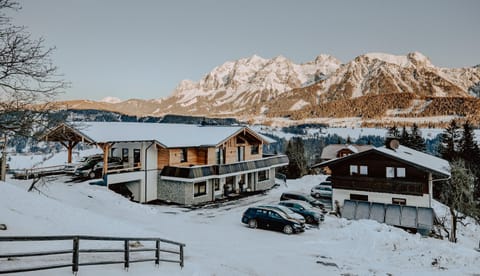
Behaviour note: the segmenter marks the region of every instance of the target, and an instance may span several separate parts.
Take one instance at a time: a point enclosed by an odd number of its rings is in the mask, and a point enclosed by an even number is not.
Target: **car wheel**
[[[292,226],[288,225],[285,225],[283,229],[283,231],[285,234],[289,234],[288,235],[293,233],[293,230]]]
[[[93,171],[89,173],[89,177],[90,179],[94,179],[96,176],[95,171],[94,173]]]
[[[314,222],[314,221],[313,217],[309,216],[306,217],[306,222],[310,224]]]
[[[257,228],[257,221],[254,219],[250,219],[248,223],[248,226],[251,228]]]

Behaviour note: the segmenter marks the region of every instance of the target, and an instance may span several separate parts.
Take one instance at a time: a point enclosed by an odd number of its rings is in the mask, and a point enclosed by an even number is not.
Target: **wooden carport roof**
[[[82,133],[78,130],[68,125],[63,123],[53,129],[40,139],[49,142],[58,142],[62,143],[71,142],[83,142],[93,144],[96,142],[86,135]]]

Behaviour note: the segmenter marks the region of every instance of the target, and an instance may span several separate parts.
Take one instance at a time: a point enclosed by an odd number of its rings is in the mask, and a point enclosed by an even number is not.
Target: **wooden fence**
[[[86,236],[79,235],[75,236],[30,236],[0,237],[0,243],[7,242],[24,242],[53,241],[61,241],[72,240],[72,249],[36,252],[8,253],[0,252],[0,264],[2,259],[18,258],[42,256],[68,254],[72,254],[72,262],[32,267],[17,267],[13,269],[2,270],[0,267],[0,274],[25,272],[67,267],[71,267],[73,273],[77,273],[80,266],[116,264],[124,264],[124,268],[128,270],[130,263],[143,262],[154,262],[158,265],[162,262],[178,263],[183,269],[184,263],[184,250],[185,244],[159,238],[116,237]],[[102,253],[123,253],[123,258],[120,260],[113,260],[89,262],[80,262],[80,254],[99,254]],[[80,248],[81,240],[99,241],[106,242],[116,241],[123,242],[121,249],[103,248],[90,249],[84,248]],[[150,241],[155,242],[155,248],[130,248],[130,241]],[[147,258],[130,258],[134,252],[154,252],[154,256]],[[178,250],[168,248],[172,246],[178,246]],[[166,244],[171,246],[163,248],[160,244]],[[178,259],[171,258],[172,255],[178,255]],[[160,256],[162,251],[168,258]]]

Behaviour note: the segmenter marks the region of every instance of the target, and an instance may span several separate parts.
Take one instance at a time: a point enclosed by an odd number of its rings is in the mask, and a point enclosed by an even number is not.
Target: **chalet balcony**
[[[421,196],[428,193],[428,187],[427,183],[422,183],[407,181],[392,178],[386,179],[388,178],[383,179],[361,176],[332,176],[333,189],[344,189],[362,191],[384,193],[401,194],[410,195]]]
[[[184,178],[190,179],[204,177],[208,176],[229,174],[234,173],[248,171],[258,170],[263,168],[267,169],[271,167],[278,167],[288,165],[288,157],[285,155],[278,155],[274,156],[268,157],[262,159],[245,161],[229,164],[196,166],[188,167],[183,167],[165,166],[161,172],[161,176]]]

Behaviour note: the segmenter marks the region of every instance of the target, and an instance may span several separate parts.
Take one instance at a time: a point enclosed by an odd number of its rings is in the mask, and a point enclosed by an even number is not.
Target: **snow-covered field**
[[[185,266],[182,270],[177,264],[163,263],[158,268],[152,263],[132,263],[128,272],[120,265],[80,267],[79,275],[341,275],[474,275],[480,273],[480,253],[474,250],[480,238],[480,227],[472,224],[460,229],[459,243],[455,244],[446,241],[409,234],[402,230],[369,220],[349,221],[328,215],[319,229],[312,228],[298,235],[286,235],[280,232],[248,228],[240,222],[242,214],[248,206],[278,202],[281,193],[287,190],[309,191],[312,186],[323,180],[325,176],[307,176],[301,179],[288,181],[288,186],[282,185],[266,193],[222,204],[193,210],[175,206],[144,205],[131,202],[104,187],[90,185],[86,182],[78,183],[68,182],[68,177],[62,176],[39,187],[39,191],[25,192],[31,182],[14,180],[0,183],[0,223],[7,224],[8,230],[0,232],[1,236],[18,235],[57,235],[80,234],[116,236],[154,236],[186,243],[185,254]],[[25,243],[0,244],[0,253],[27,250]],[[71,275],[70,267],[31,273],[21,275]],[[17,267],[22,261],[0,260],[0,268]],[[41,249],[61,248],[59,245],[52,244]],[[66,255],[63,260],[71,261],[71,255]],[[35,259],[30,259],[25,265],[32,265]]]

